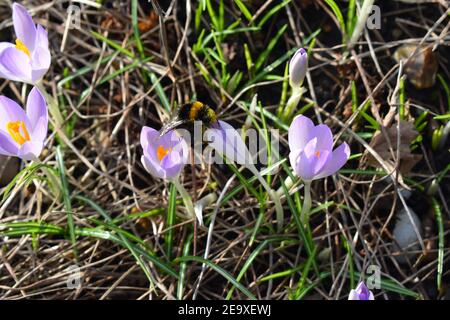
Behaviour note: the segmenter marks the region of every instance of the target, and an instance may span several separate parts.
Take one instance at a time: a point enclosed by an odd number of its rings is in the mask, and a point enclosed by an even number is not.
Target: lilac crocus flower
[[[27,99],[26,112],[14,101],[4,96],[0,96],[0,155],[15,156],[25,160],[34,160],[38,158],[43,148],[45,139],[47,134],[48,124],[48,112],[46,103],[44,98],[37,88],[33,88],[30,92]]]
[[[305,181],[310,181],[326,177],[335,173],[347,162],[350,154],[349,146],[345,142],[333,151],[333,137],[330,128],[324,124],[315,126],[310,119],[300,114],[293,120],[289,129],[288,137],[290,150],[289,159],[294,172]]]
[[[348,300],[374,300],[374,296],[372,292],[368,289],[364,283],[365,282],[360,282],[356,288],[357,289],[352,289],[349,295]]]
[[[189,150],[187,143],[177,134],[175,130],[172,130],[161,136],[159,131],[149,127],[143,127],[141,134],[141,143],[143,150],[143,155],[141,160],[146,170],[155,177],[172,180],[177,178],[187,161],[188,160]]]
[[[307,70],[308,66],[308,58],[306,50],[302,48],[299,48],[291,59],[289,63],[289,78],[291,87],[300,87],[302,84],[306,75]]]
[[[37,83],[45,74],[50,67],[51,57],[49,49],[47,31],[40,25],[36,25],[27,11],[25,7],[15,2],[12,7],[13,13],[13,22],[14,28],[17,38],[14,43],[0,42],[0,77],[14,81],[18,81],[33,84]]]

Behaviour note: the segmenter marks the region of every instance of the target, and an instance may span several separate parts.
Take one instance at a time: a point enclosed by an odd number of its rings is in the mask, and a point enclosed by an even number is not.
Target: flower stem
[[[61,186],[60,182],[57,178],[48,168],[45,164],[41,162],[39,158],[36,157],[33,161],[34,162],[42,165],[42,170],[47,177],[48,179],[51,191],[54,197],[58,199],[61,195]]]
[[[54,121],[54,123],[57,127],[62,129],[64,124],[64,119],[59,109],[58,103],[56,99],[55,99],[50,95],[47,92],[42,82],[40,81],[35,84],[36,88],[37,87],[44,97],[47,103],[49,112],[52,117]]]
[[[178,177],[174,178],[176,179],[171,180],[171,181],[174,185],[181,196],[184,203],[186,207],[189,217],[189,218],[196,219],[195,211],[194,208],[191,197],[187,191],[181,184]]]
[[[286,107],[283,113],[282,118],[285,122],[286,121],[292,116],[292,114],[296,108],[304,92],[304,88],[302,87],[292,87],[292,93],[286,105]]]
[[[307,224],[309,220],[309,215],[311,207],[311,181],[305,181],[304,184],[304,197],[300,218],[303,224]]]

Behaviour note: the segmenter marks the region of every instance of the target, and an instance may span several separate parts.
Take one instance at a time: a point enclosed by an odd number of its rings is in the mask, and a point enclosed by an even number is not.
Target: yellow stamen
[[[20,39],[16,39],[16,48],[21,51],[25,53],[27,56],[31,58],[31,55],[29,49],[27,47]]]
[[[27,129],[24,122],[22,121],[18,121],[14,122],[8,122],[7,125],[7,130],[10,135],[14,141],[20,145],[23,145],[25,142],[30,141],[30,137]]]
[[[161,145],[159,145],[157,149],[157,157],[159,161],[162,161],[163,159],[167,154],[171,152],[172,148],[163,149],[165,148]]]
[[[319,158],[321,154],[321,152],[320,151],[316,151],[315,154],[316,157]]]

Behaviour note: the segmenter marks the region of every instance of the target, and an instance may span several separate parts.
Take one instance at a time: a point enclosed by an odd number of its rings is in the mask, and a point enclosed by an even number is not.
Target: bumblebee
[[[181,126],[186,125],[190,125],[194,123],[194,121],[201,121],[205,127],[209,127],[217,122],[217,116],[214,110],[209,106],[198,101],[182,105],[179,108],[176,115],[168,124],[164,125],[160,131],[161,136],[174,129]]]

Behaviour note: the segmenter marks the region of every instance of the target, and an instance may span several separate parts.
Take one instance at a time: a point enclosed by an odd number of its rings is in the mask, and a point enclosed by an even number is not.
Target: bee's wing
[[[187,121],[184,120],[175,119],[173,120],[162,127],[160,131],[160,136],[162,136],[170,131],[183,124]]]

